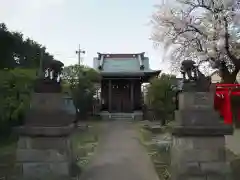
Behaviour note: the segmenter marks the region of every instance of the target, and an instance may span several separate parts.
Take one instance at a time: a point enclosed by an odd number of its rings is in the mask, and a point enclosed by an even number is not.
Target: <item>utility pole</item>
[[[43,75],[43,50],[41,50],[40,55],[40,61],[39,68],[38,77],[40,77],[40,79]]]
[[[79,48],[76,52],[77,55],[78,53],[78,63],[79,67],[81,63],[81,53],[84,54],[86,53],[84,49],[83,51],[80,47],[80,45],[79,43]]]

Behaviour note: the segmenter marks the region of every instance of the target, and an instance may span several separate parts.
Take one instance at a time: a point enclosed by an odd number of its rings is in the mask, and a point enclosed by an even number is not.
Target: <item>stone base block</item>
[[[72,153],[71,150],[70,136],[58,137],[52,136],[48,137],[38,136],[20,136],[18,143],[18,147],[16,153],[16,168],[21,169],[21,173],[19,176],[23,178],[23,180],[28,179],[35,180],[44,180],[63,179],[69,180],[71,176]]]
[[[175,111],[175,120],[179,125],[188,126],[218,126],[224,124],[223,120],[220,119],[219,112],[212,110],[200,109],[196,109],[194,110],[179,110]]]
[[[64,179],[69,180],[71,177],[71,171],[70,167],[71,167],[69,162],[51,162],[53,163],[46,162],[48,163],[42,162],[26,162],[24,163],[18,163],[16,166],[20,167],[21,165],[21,173],[19,173],[18,178],[21,179],[21,178],[25,180],[25,179],[38,180],[43,180],[50,179],[48,180],[57,179]]]
[[[205,179],[213,179],[217,177],[221,177],[220,180],[227,180],[230,178],[231,174],[230,164],[226,161],[225,146],[225,136],[220,136],[218,137],[173,137],[173,141],[171,151],[171,173],[173,176],[172,180],[176,180],[199,179],[207,180]]]
[[[61,176],[67,176],[70,174],[69,167],[70,167],[69,163],[64,162],[60,163],[38,163],[34,162],[36,163],[26,163],[22,165],[23,167],[23,173],[25,176],[34,177],[41,177],[49,175],[54,176],[54,175]]]
[[[215,136],[232,135],[233,133],[233,127],[230,125],[221,124],[223,125],[219,126],[221,125],[211,126],[175,126],[173,129],[172,134],[176,136],[211,136]]]
[[[153,133],[162,133],[163,129],[162,125],[160,124],[162,123],[156,122],[148,122],[145,126],[145,128]]]
[[[110,117],[110,113],[107,111],[102,111],[101,113],[100,111],[100,116],[102,120],[110,120],[111,118]]]
[[[66,137],[34,137],[20,136],[19,140],[18,141],[18,150],[26,149],[43,150],[49,150],[47,149],[53,150],[51,149],[59,150],[59,152],[63,151],[67,151],[69,150],[71,145],[70,138]]]
[[[177,177],[173,176],[172,175],[171,180],[233,180],[230,177],[222,175],[212,175],[208,176],[204,175],[182,175]]]
[[[68,152],[62,152],[55,150],[47,150],[29,149],[19,149],[21,150],[17,150],[17,158],[18,162],[24,162],[22,163],[29,162],[60,162],[58,163],[64,162],[69,160],[68,157],[69,156]]]
[[[111,119],[109,116],[110,115],[101,115],[101,119],[103,120],[107,120],[107,121]]]
[[[134,113],[134,120],[138,121],[142,121],[143,119],[143,114],[139,114],[135,113],[137,114]]]
[[[75,127],[74,124],[72,124],[68,126],[55,126],[51,127],[41,126],[23,126],[15,128],[14,127],[14,131],[20,135],[25,136],[50,137],[54,137],[69,136],[67,135],[71,134]]]

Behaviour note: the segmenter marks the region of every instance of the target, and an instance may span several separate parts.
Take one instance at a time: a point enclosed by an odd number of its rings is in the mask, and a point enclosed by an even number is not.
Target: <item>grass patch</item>
[[[8,152],[12,152],[14,151],[15,153],[17,141],[18,140],[17,136],[11,135],[13,136],[11,136],[4,138],[0,138],[0,155]]]
[[[147,144],[151,143],[152,139],[152,133],[150,131],[143,128],[140,128],[140,141],[143,145],[147,145]]]
[[[233,180],[239,180],[240,174],[240,155],[238,155],[234,154],[231,150],[227,149],[226,148],[226,153],[228,160],[229,162],[230,160],[230,167],[232,171],[232,176]]]
[[[157,173],[159,177],[159,179],[164,180],[169,180],[171,176],[169,172],[170,166],[170,153],[169,149],[166,149],[160,148],[156,145],[153,144],[147,147],[150,156],[153,162]]]
[[[101,126],[100,128],[101,124],[100,122],[96,122],[92,121],[87,123],[88,124],[88,128],[85,130],[84,131],[78,130],[73,134],[72,139],[73,153],[76,157],[78,166],[82,169],[85,169],[91,159],[91,158],[94,153],[96,147],[98,143],[98,137],[100,132]]]
[[[155,169],[159,177],[159,179],[164,180],[169,180],[171,176],[170,175],[169,171],[170,163],[170,149],[166,148],[160,148],[153,140],[155,136],[152,132],[146,129],[142,126],[139,126],[139,139],[142,145],[143,144],[146,148],[148,153],[151,158],[151,159],[154,164]]]

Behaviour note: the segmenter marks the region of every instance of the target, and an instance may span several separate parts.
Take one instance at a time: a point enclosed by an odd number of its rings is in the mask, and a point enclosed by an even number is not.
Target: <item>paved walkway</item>
[[[105,133],[100,141],[99,146],[95,155],[89,167],[82,175],[80,179],[83,180],[158,180],[158,178],[150,158],[143,147],[138,140],[138,134],[131,123],[127,122],[119,121],[113,121],[108,124],[105,129]]]
[[[235,134],[226,136],[226,147],[230,149],[230,150],[236,154],[240,155],[240,129],[236,129],[235,128],[234,133]]]

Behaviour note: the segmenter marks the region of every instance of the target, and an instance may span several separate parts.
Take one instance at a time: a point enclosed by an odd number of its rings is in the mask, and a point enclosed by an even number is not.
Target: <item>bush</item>
[[[71,95],[73,99],[77,114],[77,119],[80,120],[87,119],[88,115],[93,113],[93,108],[95,101],[96,90],[95,83],[99,82],[100,80],[100,76],[98,72],[91,68],[83,66],[76,65],[72,65],[72,66],[65,67],[63,70],[63,77],[65,84],[65,88],[70,90]]]
[[[175,97],[175,93],[172,88],[173,81],[175,81],[175,76],[173,76],[166,74],[162,74],[159,78],[155,78],[151,79],[150,86],[148,87],[147,98],[148,102],[148,106],[152,111],[153,115],[154,113],[154,118],[161,120],[163,126],[166,124],[168,120],[172,120],[175,108],[175,104],[173,102],[173,98]]]
[[[5,137],[11,133],[11,128],[12,126],[16,126],[22,124],[24,117],[25,113],[29,106],[31,92],[32,90],[33,81],[35,77],[35,70],[19,69],[18,68],[11,70],[5,69],[0,71],[0,133],[1,137]]]

